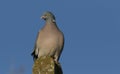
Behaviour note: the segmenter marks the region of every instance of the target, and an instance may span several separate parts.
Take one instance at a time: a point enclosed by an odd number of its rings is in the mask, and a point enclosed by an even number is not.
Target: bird
[[[45,11],[41,17],[41,19],[42,19],[45,21],[45,25],[39,30],[35,43],[33,51],[31,54],[33,57],[34,61],[39,58],[43,56],[49,56],[53,58],[54,60],[54,61],[58,62],[61,54],[63,50],[64,44],[64,36],[63,32],[59,29],[56,23],[56,21],[55,17],[53,13],[49,11],[46,11],[46,13]]]

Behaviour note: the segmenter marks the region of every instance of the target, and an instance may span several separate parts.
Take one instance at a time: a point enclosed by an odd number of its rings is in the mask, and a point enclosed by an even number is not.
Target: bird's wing
[[[33,50],[31,54],[32,57],[33,55],[33,59],[36,60],[38,57],[38,52],[35,51],[38,51],[39,48],[37,48],[36,43],[37,40],[39,35],[39,33],[38,31],[37,37],[35,43]]]

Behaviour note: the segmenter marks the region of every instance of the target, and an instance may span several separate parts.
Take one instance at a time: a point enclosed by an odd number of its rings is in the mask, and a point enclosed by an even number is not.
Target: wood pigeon
[[[46,23],[45,24],[42,29],[38,32],[38,34],[35,44],[33,52],[30,54],[32,55],[34,60],[36,60],[36,59],[41,57],[42,56],[49,56],[53,58],[56,62],[59,61],[60,56],[63,49],[64,43],[64,36],[63,34],[58,27],[55,20],[55,16],[50,11],[46,11],[42,16],[41,18],[45,20]]]

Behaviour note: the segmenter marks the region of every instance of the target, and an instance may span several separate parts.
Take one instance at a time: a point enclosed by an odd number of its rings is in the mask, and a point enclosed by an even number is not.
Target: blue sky
[[[57,23],[60,29],[64,32],[65,38],[65,46],[62,54],[60,60],[64,74],[120,74],[120,53],[119,55],[120,49],[120,1],[118,0],[69,0],[71,1],[59,0],[60,1],[52,0],[48,1],[44,0],[0,0],[0,54],[0,74],[12,74],[12,72],[18,72],[22,69],[24,70],[24,74],[32,74],[32,70],[33,60],[30,54],[32,52],[37,34],[39,30],[44,24],[45,22],[42,20],[40,20],[40,15],[41,17],[42,13],[49,10],[55,14]]]

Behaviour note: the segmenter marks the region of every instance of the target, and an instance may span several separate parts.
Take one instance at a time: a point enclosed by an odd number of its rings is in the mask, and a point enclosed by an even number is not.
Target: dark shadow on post
[[[63,74],[61,65],[59,64],[61,63],[55,63],[55,74]]]

